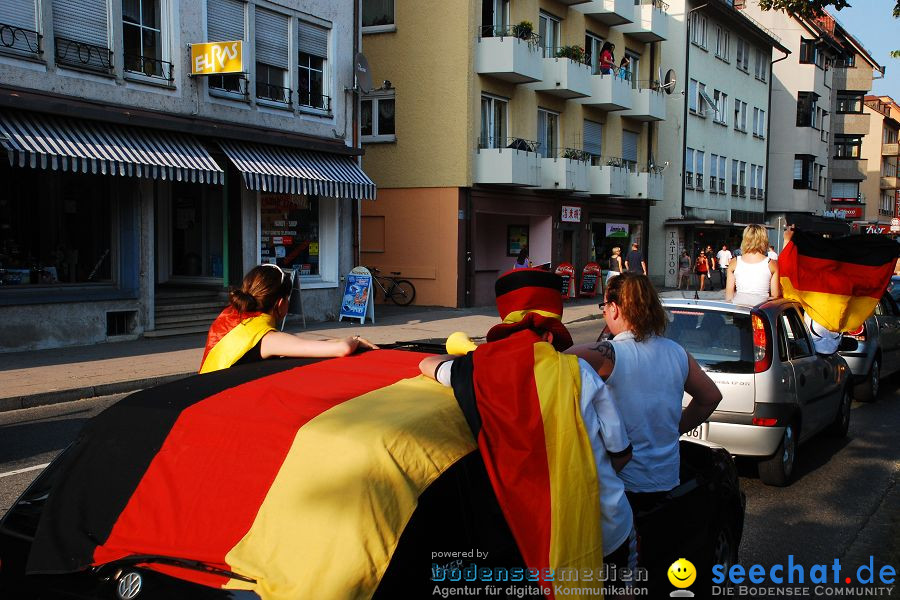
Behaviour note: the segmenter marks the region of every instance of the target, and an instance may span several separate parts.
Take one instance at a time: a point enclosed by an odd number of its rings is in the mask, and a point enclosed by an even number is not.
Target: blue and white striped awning
[[[245,184],[249,190],[283,193],[319,195],[338,198],[375,199],[376,187],[372,180],[365,174],[352,157],[273,146],[234,142],[219,142],[226,155],[242,173]]]
[[[88,173],[130,176],[157,179],[222,184],[225,174],[198,140],[188,135],[134,127],[119,126],[100,122],[57,117],[49,115],[19,111],[0,111],[0,146],[6,149],[12,166],[37,168]]]

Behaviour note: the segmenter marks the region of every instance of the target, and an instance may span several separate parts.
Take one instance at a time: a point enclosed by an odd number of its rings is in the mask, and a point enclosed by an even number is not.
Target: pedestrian
[[[714,291],[715,289],[711,274],[717,270],[717,264],[714,251],[711,245],[707,245],[705,252],[708,261],[707,276],[709,291]]]
[[[606,281],[608,282],[611,277],[618,275],[624,271],[623,267],[620,247],[617,246],[612,248],[612,253],[609,259],[609,267]]]
[[[632,450],[619,411],[601,378],[587,362],[561,352],[572,345],[571,335],[562,323],[561,278],[553,273],[533,269],[508,272],[495,283],[497,309],[503,322],[488,330],[486,343],[464,356],[429,356],[419,364],[422,373],[452,388],[483,455],[500,503],[515,536],[524,528],[529,540],[547,539],[577,561],[564,566],[597,566],[600,556],[592,557],[594,547],[579,545],[602,535],[602,562],[622,568],[636,568],[636,539],[631,508],[624,493],[624,483],[616,474],[630,459]],[[548,472],[551,478],[557,473],[566,490],[599,490],[599,506],[587,493],[569,493],[552,499],[561,505],[543,516],[532,514],[536,490],[557,490],[538,474]],[[565,513],[579,515],[577,533],[560,529],[550,539],[550,519]],[[535,548],[519,545],[527,566],[534,567]],[[540,548],[538,563],[546,567],[549,548]],[[543,422],[552,421],[553,431],[545,436]],[[541,396],[527,392],[536,388]],[[564,438],[554,433],[566,431]],[[527,462],[533,458],[541,464]]]
[[[722,398],[720,391],[691,355],[675,342],[663,336],[668,320],[656,291],[646,276],[626,273],[609,281],[601,307],[606,325],[614,336],[611,340],[574,346],[566,351],[587,360],[606,383],[620,412],[633,447],[632,460],[618,473],[625,483],[626,494],[638,519],[638,532],[642,539],[642,563],[654,566],[653,552],[659,552],[671,547],[665,531],[643,529],[640,516],[665,501],[666,494],[679,484],[679,437],[705,421],[717,407]],[[692,399],[682,410],[682,399],[686,392]]]
[[[349,355],[360,349],[377,349],[376,345],[357,335],[337,340],[310,340],[279,331],[276,325],[288,312],[291,289],[291,279],[279,266],[272,264],[265,264],[254,267],[246,274],[240,287],[231,290],[229,304],[211,325],[199,373],[205,373],[227,368],[239,364],[254,362],[273,357],[336,357]]]
[[[775,251],[774,246],[770,245],[769,244],[767,255],[770,260],[777,260],[778,256],[778,255]]]
[[[678,289],[682,289],[681,285],[683,280],[685,281],[685,289],[691,289],[692,271],[692,261],[688,252],[685,248],[681,254],[679,260]]]
[[[647,275],[647,268],[645,259],[642,253],[639,249],[637,242],[631,244],[631,250],[628,254],[625,261],[625,271]]]
[[[615,61],[614,54],[615,46],[609,42],[605,42],[601,48],[601,51],[599,57],[599,68],[601,74],[610,74],[615,67]]]
[[[619,65],[618,72],[619,77],[624,81],[629,81],[631,77],[630,76],[630,67],[629,69],[631,63],[630,59],[627,55],[622,57]]]
[[[732,254],[728,248],[727,244],[723,244],[721,250],[716,255],[718,265],[718,269],[720,277],[720,286],[724,291],[727,281],[727,268],[733,258]]]
[[[768,236],[764,226],[752,224],[744,228],[741,246],[741,255],[729,264],[725,294],[725,300],[737,304],[752,306],[780,296],[778,262],[767,255],[768,247]]]
[[[695,269],[698,276],[698,285],[699,291],[704,291],[709,268],[708,260],[704,251],[701,251],[699,254],[695,264]]]
[[[531,263],[529,259],[529,251],[527,246],[523,246],[518,253],[517,258],[512,268],[517,269],[527,268],[531,267]]]

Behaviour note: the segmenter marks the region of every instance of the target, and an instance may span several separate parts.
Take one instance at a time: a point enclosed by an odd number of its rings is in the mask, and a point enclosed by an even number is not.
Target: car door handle
[[[802,374],[798,375],[798,381],[801,386],[805,386],[805,382],[806,380],[805,375],[801,373]]]

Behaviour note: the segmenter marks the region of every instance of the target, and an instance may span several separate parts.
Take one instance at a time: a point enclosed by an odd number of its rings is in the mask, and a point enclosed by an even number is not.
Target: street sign
[[[191,44],[191,76],[233,73],[240,73],[244,72],[242,56],[242,40],[233,41],[215,42]]]

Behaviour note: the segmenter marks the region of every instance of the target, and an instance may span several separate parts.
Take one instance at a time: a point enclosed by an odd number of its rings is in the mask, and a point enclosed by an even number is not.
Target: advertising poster
[[[575,296],[575,284],[573,281],[575,277],[575,270],[573,265],[564,261],[557,266],[555,273],[563,278],[562,289],[561,293],[564,300],[576,297]]]
[[[582,275],[580,292],[580,296],[587,297],[595,297],[598,292],[598,283],[601,270],[597,263],[591,262],[586,265],[583,270]]]
[[[356,267],[346,276],[339,317],[339,321],[345,318],[352,319],[359,319],[362,325],[368,315],[374,324],[374,305],[371,301],[372,289],[372,277],[369,271],[364,267]]]

